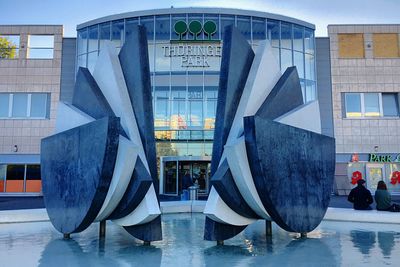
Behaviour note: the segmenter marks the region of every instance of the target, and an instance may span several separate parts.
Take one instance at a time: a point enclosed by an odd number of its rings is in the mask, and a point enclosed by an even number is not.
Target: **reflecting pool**
[[[244,232],[232,239],[225,241],[225,246],[216,246],[216,242],[203,241],[204,216],[200,214],[167,214],[162,216],[163,241],[153,242],[151,246],[143,246],[141,241],[135,239],[121,228],[110,222],[107,223],[107,235],[105,241],[98,241],[99,224],[94,224],[82,233],[72,235],[70,240],[62,240],[62,235],[53,228],[50,222],[7,224],[0,224],[0,266],[161,266],[230,266],[354,266],[367,265],[371,266],[398,265],[400,261],[400,225],[392,225],[357,223],[331,222],[324,222],[314,231],[308,234],[308,238],[300,238],[297,234],[288,233],[273,225],[273,238],[265,238],[265,223],[260,221],[248,227]]]

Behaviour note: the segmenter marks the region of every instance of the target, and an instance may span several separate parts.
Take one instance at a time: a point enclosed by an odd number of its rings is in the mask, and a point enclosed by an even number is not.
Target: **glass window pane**
[[[235,23],[234,16],[225,15],[221,15],[220,20],[221,18],[221,39],[223,39],[224,35],[225,27],[229,25],[235,25]]]
[[[204,17],[204,24],[208,21],[213,21],[216,26],[215,32],[214,33],[210,33],[210,35],[209,36],[206,32],[204,38],[205,39],[217,40],[220,39],[219,34],[220,33],[219,28],[219,20],[217,15],[207,14],[205,14]]]
[[[26,180],[26,192],[41,192],[41,178],[40,165],[27,165]]]
[[[188,88],[188,94],[189,104],[190,126],[195,127],[202,127],[203,119],[203,87],[191,86],[189,87]]]
[[[266,38],[266,23],[264,18],[257,18],[253,17],[252,21],[253,39],[254,40],[265,40]]]
[[[171,116],[170,121],[171,119],[171,123],[170,125],[171,129],[187,129],[188,124],[187,122],[186,113],[187,115],[186,108],[186,96],[187,92],[185,86],[172,86],[171,89]]]
[[[250,17],[242,16],[237,16],[237,27],[242,34],[244,35],[247,40],[250,40],[251,38],[251,28]]]
[[[98,50],[98,25],[96,25],[89,28],[89,52],[96,51]]]
[[[305,54],[305,68],[306,74],[305,72],[306,78],[306,79],[311,80],[315,80],[315,69],[314,60],[314,56],[309,54]]]
[[[310,54],[314,54],[314,31],[306,28],[305,31],[304,41],[305,47],[305,52]]]
[[[170,16],[168,15],[166,16],[156,16],[156,23],[155,27],[156,33],[156,40],[169,40],[170,38],[170,28],[171,30],[170,23]]]
[[[306,84],[306,102],[312,101],[316,99],[316,93],[315,82],[313,81],[308,81],[307,79]]]
[[[110,40],[110,31],[111,33],[110,27],[110,23],[104,23],[100,24],[100,31],[99,35],[100,43],[100,50],[104,44],[104,41],[109,40]]]
[[[155,100],[154,111],[154,119],[155,127],[158,128],[164,128],[169,126],[169,114],[168,110],[169,100],[169,87],[165,86],[156,86],[155,89],[154,96]]]
[[[383,114],[385,116],[397,116],[399,115],[398,110],[398,94],[396,93],[384,93],[382,94]]]
[[[281,47],[283,48],[292,49],[292,25],[288,23],[281,22]]]
[[[14,94],[13,97],[12,113],[12,117],[27,117],[27,103],[28,95],[26,94]]]
[[[274,47],[279,47],[280,32],[279,27],[279,21],[271,20],[267,20],[267,40],[268,38],[271,42],[271,45]]]
[[[77,51],[78,49],[78,55],[82,54],[87,52],[87,47],[88,37],[87,28],[85,28],[83,29],[78,31],[78,46]]]
[[[87,54],[83,54],[83,55],[78,56],[78,67],[87,67],[86,64]]]
[[[113,21],[112,24],[111,38],[112,42],[117,46],[115,47],[120,47],[122,46],[124,35],[123,37],[124,31],[124,22],[123,20],[119,20],[117,21]]]
[[[33,48],[53,48],[54,46],[54,36],[52,35],[29,35],[28,42],[28,47]]]
[[[11,59],[18,58],[19,55],[20,37],[19,35],[0,35],[0,59],[2,58],[7,59]]]
[[[345,96],[346,116],[347,117],[361,117],[361,97],[359,93],[346,93]]]
[[[377,93],[365,93],[364,96],[364,100],[365,116],[380,116],[379,99],[379,94]]]
[[[7,169],[6,192],[23,192],[24,185],[24,181],[25,165],[7,165]]]
[[[304,63],[303,56],[304,54],[300,52],[296,52],[295,50],[294,55],[294,64],[296,67],[298,72],[299,78],[305,78],[304,75]]]
[[[35,59],[49,59],[53,58],[53,49],[33,48],[28,48],[28,58]]]
[[[205,105],[204,109],[205,109],[204,127],[202,128],[207,129],[214,129],[215,127],[216,110],[217,102],[218,91],[218,87],[213,87],[209,86],[211,87],[206,87],[204,88],[205,98],[204,105]]]
[[[47,94],[32,94],[31,97],[31,108],[30,117],[44,118],[47,117]]]
[[[293,31],[293,49],[298,51],[303,52],[303,27],[302,27],[295,25],[294,24]]]
[[[284,72],[288,67],[293,66],[292,59],[292,51],[290,50],[285,49],[281,49],[281,71]]]
[[[89,53],[88,56],[88,65],[87,67],[91,73],[93,73],[96,62],[98,58],[98,53],[96,50],[95,52]]]
[[[126,36],[130,34],[134,28],[138,25],[139,21],[138,23],[138,18],[129,18],[131,19],[126,19],[125,24],[125,32]]]
[[[152,16],[148,16],[144,17],[141,17],[140,20],[140,24],[146,27],[148,42],[153,42],[154,38],[154,17]]]
[[[9,115],[9,94],[1,93],[0,94],[0,117],[8,117]]]
[[[6,173],[7,165],[1,165],[0,163],[0,192],[4,192],[5,190],[5,177]]]

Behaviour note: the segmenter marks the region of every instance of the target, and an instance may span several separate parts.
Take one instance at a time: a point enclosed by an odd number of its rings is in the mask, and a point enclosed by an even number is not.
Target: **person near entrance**
[[[186,171],[183,177],[182,184],[182,188],[183,190],[187,190],[190,186],[193,186],[193,182],[191,177],[188,171]]]
[[[371,193],[365,186],[365,180],[361,179],[357,181],[357,187],[353,188],[350,193],[348,197],[348,201],[352,203],[355,210],[372,210],[371,206],[369,205],[373,203],[373,199]]]
[[[374,196],[376,203],[376,209],[380,211],[400,212],[400,205],[391,203],[391,196],[384,181],[379,181],[377,186],[377,190],[375,192],[375,196]]]

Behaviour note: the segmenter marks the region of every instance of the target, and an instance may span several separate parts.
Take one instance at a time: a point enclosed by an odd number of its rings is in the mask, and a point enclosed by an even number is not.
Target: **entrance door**
[[[164,193],[166,194],[177,195],[178,191],[177,182],[177,162],[175,161],[167,161],[169,162],[165,162],[164,173]]]
[[[384,180],[384,165],[382,164],[367,164],[366,169],[366,176],[367,182],[366,180],[367,186],[367,188],[372,192],[370,193],[374,193],[377,188],[377,185],[379,181]]]

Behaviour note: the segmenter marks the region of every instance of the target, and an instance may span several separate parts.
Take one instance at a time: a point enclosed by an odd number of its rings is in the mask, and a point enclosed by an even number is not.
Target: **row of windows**
[[[17,164],[15,165],[0,165],[0,192],[18,193],[23,192],[41,192],[41,178],[40,165],[27,165]]]
[[[345,107],[345,116],[349,118],[360,117],[399,117],[398,93],[344,93]]]
[[[374,58],[396,58],[400,57],[399,42],[400,35],[396,33],[374,33],[372,36],[372,44],[369,43],[365,44],[364,39],[364,34],[360,33],[354,33],[348,34],[340,33],[338,36],[339,58],[365,58],[365,46],[370,49],[372,45],[373,55]]]
[[[50,94],[46,93],[0,93],[0,118],[22,118],[43,119],[49,117],[50,103]]]
[[[28,35],[27,58],[30,59],[52,59],[54,50],[54,35]],[[0,59],[14,59],[19,58],[19,52],[21,47],[20,44],[20,35],[0,35]]]

